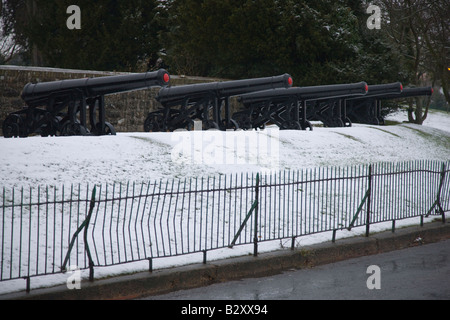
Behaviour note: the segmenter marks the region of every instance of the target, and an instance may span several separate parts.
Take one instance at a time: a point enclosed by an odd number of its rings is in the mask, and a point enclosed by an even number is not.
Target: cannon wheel
[[[40,128],[40,133],[41,137],[54,136],[56,136],[59,129],[61,118],[62,117],[55,117],[50,114],[46,114],[47,118],[48,119],[46,124]]]
[[[350,119],[347,117],[346,116],[344,126],[347,127],[352,127],[352,123]]]
[[[116,132],[114,127],[111,123],[107,122],[105,122],[104,132],[101,132],[101,124],[99,121],[96,125],[96,132],[100,134],[98,135],[116,135]]]
[[[313,131],[313,127],[311,123],[309,121],[305,121],[301,123],[301,126],[302,130],[307,130],[309,127],[310,131]]]
[[[20,137],[26,137],[28,136],[27,131],[24,120],[23,119],[20,115],[16,114],[10,114],[4,121],[2,126],[3,134],[5,138]]]
[[[65,121],[67,122],[64,122],[61,128],[60,133],[61,136],[84,136],[88,134],[89,132],[87,128],[86,128],[78,122],[73,123],[73,124],[69,121]]]
[[[225,130],[230,129],[234,130],[235,131],[239,129],[239,126],[236,120],[230,119],[229,122],[230,125],[227,125],[227,121],[228,120],[224,119],[222,121],[221,129]]]
[[[203,121],[203,128],[204,130],[215,129],[219,130],[220,129],[218,124],[215,121],[211,120],[206,120],[208,121]]]
[[[154,112],[156,113],[149,113],[144,123],[144,131],[147,132],[161,132],[162,130],[163,119],[163,115],[158,112]]]
[[[298,121],[292,120],[290,120],[285,123],[283,123],[282,127],[279,129],[284,130],[300,130],[302,129],[301,125]]]
[[[248,114],[242,112],[238,112],[233,115],[233,119],[238,125],[240,129],[246,130],[250,130],[252,129],[252,125],[250,117]]]
[[[116,132],[114,127],[111,123],[107,122],[105,122],[105,133],[103,134],[108,135],[116,135]]]
[[[327,120],[329,121],[323,122],[325,127],[329,127],[333,128],[340,127],[344,127],[344,122],[339,118],[335,118],[331,119]]]

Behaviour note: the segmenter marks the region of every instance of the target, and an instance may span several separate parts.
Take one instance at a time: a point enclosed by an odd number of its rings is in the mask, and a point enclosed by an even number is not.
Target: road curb
[[[132,299],[146,296],[157,295],[179,290],[194,288],[221,282],[274,275],[292,269],[312,268],[312,267],[358,257],[372,255],[410,247],[424,245],[450,239],[450,223],[434,222],[423,225],[398,229],[394,232],[390,231],[372,234],[368,237],[355,237],[338,240],[334,243],[330,242],[311,245],[291,250],[287,249],[273,252],[259,254],[258,257],[246,256],[215,261],[205,264],[198,264],[140,273],[106,279],[95,280],[94,282],[82,282],[80,290],[68,290],[66,286],[32,290],[31,293],[16,293],[0,297],[5,300],[23,300],[27,299],[40,300],[91,300],[114,299]]]

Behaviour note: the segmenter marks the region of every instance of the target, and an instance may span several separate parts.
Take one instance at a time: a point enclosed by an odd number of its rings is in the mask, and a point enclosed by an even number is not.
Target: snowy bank
[[[215,176],[232,173],[289,170],[328,166],[346,167],[353,165],[381,162],[401,162],[411,160],[431,160],[448,161],[450,157],[450,116],[439,112],[432,112],[423,126],[404,123],[390,126],[376,126],[355,124],[349,128],[331,128],[315,127],[313,131],[280,131],[275,128],[252,132],[238,131],[221,132],[217,131],[161,133],[120,133],[116,136],[94,137],[33,137],[22,139],[0,139],[0,188],[17,188],[40,185],[102,184],[110,182],[147,181],[176,178]],[[147,269],[148,261],[96,269],[96,278]],[[154,269],[201,262],[202,256],[196,254],[166,259],[155,259]],[[251,253],[252,247],[243,246],[230,249],[221,249],[208,253],[208,261]],[[63,283],[67,280],[67,274],[32,278],[32,288]],[[331,240],[329,232],[297,239],[297,246]],[[0,293],[21,290],[25,287],[23,280],[1,282]],[[282,240],[261,244],[260,252],[280,249],[289,245]],[[365,231],[357,228],[350,231],[338,231],[338,238],[361,234]],[[387,119],[401,122],[406,119],[405,113],[397,113]],[[391,225],[380,224],[372,226],[371,231],[387,229]],[[397,222],[398,227],[405,224],[418,222]]]

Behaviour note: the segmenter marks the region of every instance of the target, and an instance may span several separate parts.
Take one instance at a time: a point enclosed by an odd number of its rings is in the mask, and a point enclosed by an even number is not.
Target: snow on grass
[[[120,133],[116,136],[92,137],[31,137],[23,139],[0,139],[0,190],[33,186],[49,186],[99,184],[134,181],[154,181],[162,179],[216,176],[234,173],[301,169],[328,166],[344,167],[379,162],[401,162],[411,160],[433,160],[450,161],[450,114],[431,111],[423,126],[403,123],[407,115],[402,112],[389,116],[388,120],[401,122],[397,125],[379,126],[355,124],[349,128],[331,128],[315,127],[313,131],[279,131],[274,127],[261,131],[220,132],[216,131],[161,133]],[[148,267],[148,261],[105,268],[96,268],[95,278],[144,270]],[[156,259],[153,264],[155,269],[200,262],[203,257],[199,254],[165,259]],[[230,249],[220,249],[208,253],[208,260],[244,255],[252,251],[252,246],[243,246]],[[65,283],[67,274],[32,278],[32,288]],[[332,238],[328,232],[315,235],[298,238],[296,245],[302,246],[317,242],[328,241]],[[24,289],[24,280],[0,282],[0,294]],[[279,249],[291,245],[282,241],[274,241],[260,244],[260,252]],[[357,228],[350,231],[338,231],[338,238],[357,235],[365,232]],[[372,232],[389,228],[391,224],[379,224],[371,227]],[[398,221],[397,226],[419,222]]]
[[[31,137],[23,139],[8,139],[0,138],[0,186],[9,187],[18,187],[30,185],[59,185],[66,184],[140,181],[216,175],[238,172],[257,171],[276,168],[264,166],[264,163],[251,161],[225,163],[220,160],[213,164],[209,161],[174,161],[173,154],[180,142],[179,135],[197,135],[201,144],[204,158],[211,159],[215,157],[218,151],[214,144],[220,142],[220,147],[225,147],[220,138],[238,140],[240,135],[246,135],[256,141],[256,137],[266,135],[265,131],[255,132],[215,132],[216,141],[210,139],[211,131],[204,132],[146,133],[120,133],[116,136],[90,137]],[[317,127],[312,131],[279,131],[278,143],[279,155],[279,169],[284,170],[328,166],[344,166],[385,161],[389,162],[427,159],[444,161],[450,159],[450,116],[440,116],[442,123],[430,116],[430,122],[433,126],[406,124],[390,126],[376,126],[355,124],[349,128],[329,128]],[[204,154],[211,152],[209,158]]]

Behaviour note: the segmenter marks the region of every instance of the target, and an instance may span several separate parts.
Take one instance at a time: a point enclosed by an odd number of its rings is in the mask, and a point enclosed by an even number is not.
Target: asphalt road
[[[302,300],[306,299],[347,300],[355,299],[364,300],[380,299],[385,300],[398,299],[413,300],[450,300],[450,240],[440,242],[413,247],[401,250],[353,259],[316,267],[311,269],[293,270],[277,275],[264,278],[248,279],[217,284],[195,289],[179,291],[164,295],[148,297],[143,300],[275,300]]]

